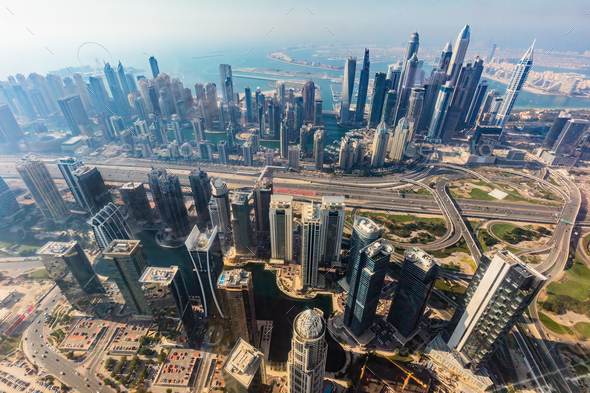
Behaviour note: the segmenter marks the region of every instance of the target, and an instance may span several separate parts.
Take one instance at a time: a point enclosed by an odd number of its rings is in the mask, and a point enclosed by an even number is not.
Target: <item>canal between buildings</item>
[[[260,320],[272,320],[274,324],[272,332],[271,346],[269,360],[275,362],[286,362],[290,350],[293,331],[293,321],[299,313],[309,308],[317,308],[323,311],[326,320],[332,312],[332,300],[330,295],[319,295],[310,300],[296,299],[287,296],[277,287],[275,273],[264,269],[264,265],[259,263],[247,264],[244,269],[252,273],[253,281],[256,317]],[[177,248],[164,248],[158,245],[155,240],[155,231],[143,231],[134,235],[136,239],[140,240],[151,266],[162,267],[179,266],[187,283],[188,290],[195,295],[196,283],[193,277],[191,260],[185,247]],[[340,370],[345,365],[346,355],[344,349],[326,331],[326,340],[328,344],[328,357],[326,371],[333,372]],[[100,263],[96,270],[99,274],[108,276],[108,270]]]

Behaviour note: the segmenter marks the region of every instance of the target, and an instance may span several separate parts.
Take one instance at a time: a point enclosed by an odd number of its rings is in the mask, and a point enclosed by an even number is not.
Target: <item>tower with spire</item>
[[[441,57],[439,61],[438,68],[442,70],[446,73],[450,63],[452,55],[452,44],[450,40],[445,47],[441,54]]]
[[[506,92],[496,118],[496,126],[504,128],[508,120],[516,100],[525,83],[531,68],[533,67],[533,59],[535,40],[531,46],[517,65],[514,70],[509,84],[508,84]]]
[[[451,86],[454,87],[458,77],[469,45],[470,39],[470,26],[466,24],[458,36],[452,56],[447,71],[447,81],[451,81]]]

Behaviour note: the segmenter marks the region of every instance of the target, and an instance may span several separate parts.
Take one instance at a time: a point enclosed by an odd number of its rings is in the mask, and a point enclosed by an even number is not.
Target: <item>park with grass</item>
[[[447,227],[444,218],[432,217],[426,217],[410,214],[390,214],[364,211],[357,213],[374,221],[385,228],[385,236],[390,240],[400,240],[392,236],[386,235],[394,235],[411,244],[423,244],[431,242],[443,236],[447,232]]]
[[[493,235],[507,243],[514,245],[517,245],[522,242],[527,241],[536,241],[546,236],[550,236],[552,232],[543,226],[534,227],[531,225],[527,227],[512,225],[514,224],[502,223],[497,223],[492,225],[490,229]]]
[[[560,197],[540,186],[531,182],[526,183],[526,190],[521,191],[532,193],[535,197],[528,198],[521,193],[516,185],[504,183],[493,183],[491,184],[479,179],[462,179],[449,183],[448,188],[450,193],[453,198],[471,199],[485,201],[499,201],[493,196],[488,194],[495,189],[497,189],[507,194],[503,201],[532,203],[550,206],[560,206],[562,201]]]
[[[569,259],[566,268],[559,279],[551,283],[544,291],[546,299],[538,301],[540,308],[550,313],[562,315],[569,311],[581,315],[586,315],[588,311],[588,302],[590,298],[590,269],[577,254]],[[574,326],[574,330],[583,337],[590,339],[590,323],[582,322],[577,322]],[[560,329],[550,322],[541,318],[541,312],[539,312],[541,320],[548,329],[557,333]]]

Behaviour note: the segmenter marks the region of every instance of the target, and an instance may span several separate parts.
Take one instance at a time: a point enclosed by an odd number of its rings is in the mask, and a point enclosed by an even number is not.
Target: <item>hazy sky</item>
[[[543,49],[583,51],[590,49],[590,2],[578,0],[553,0],[531,1],[506,0],[476,1],[471,0],[345,1],[330,0],[318,2],[264,0],[246,1],[221,0],[203,1],[169,0],[164,1],[110,0],[83,1],[79,0],[6,0],[0,10],[0,79],[5,80],[9,74],[37,72],[44,74],[49,70],[77,64],[76,51],[81,44],[88,41],[98,42],[108,48],[115,60],[122,60],[126,65],[146,67],[144,51],[160,59],[170,56],[192,57],[206,55],[211,51],[229,49],[246,52],[252,47],[264,53],[271,49],[303,44],[398,44],[407,40],[412,31],[419,30],[421,45],[443,47],[447,40],[454,40],[465,23],[471,25],[471,40],[496,42],[499,47],[527,47],[537,37],[537,47]]]

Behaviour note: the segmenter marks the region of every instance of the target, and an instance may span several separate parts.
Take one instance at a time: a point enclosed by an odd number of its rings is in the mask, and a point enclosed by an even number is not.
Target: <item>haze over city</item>
[[[590,6],[582,1],[496,2],[320,2],[94,2],[7,2],[0,12],[0,348],[0,393],[395,393],[590,392],[590,58]]]

